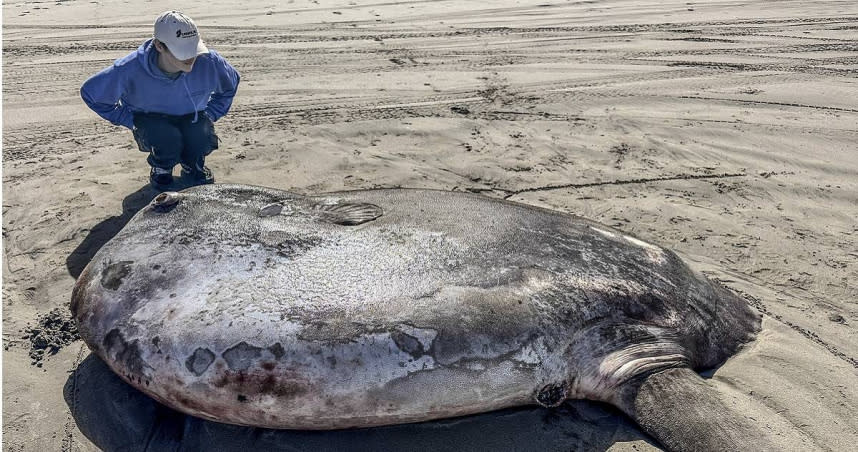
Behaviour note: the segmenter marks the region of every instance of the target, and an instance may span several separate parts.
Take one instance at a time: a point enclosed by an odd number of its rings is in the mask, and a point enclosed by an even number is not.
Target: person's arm
[[[212,121],[215,121],[227,114],[230,108],[238,87],[240,80],[240,74],[222,57],[216,53],[211,53],[216,68],[218,80],[218,85],[217,90],[213,93],[205,111]]]
[[[103,118],[114,124],[133,129],[133,115],[129,108],[121,103],[120,99],[123,93],[124,87],[122,74],[114,64],[94,75],[85,81],[80,90],[81,97],[88,107]]]

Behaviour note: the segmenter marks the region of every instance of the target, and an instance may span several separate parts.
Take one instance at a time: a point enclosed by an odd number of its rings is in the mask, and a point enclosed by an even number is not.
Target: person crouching
[[[157,191],[167,190],[173,183],[173,169],[177,164],[181,164],[181,177],[191,185],[214,183],[212,172],[205,165],[206,156],[219,147],[213,123],[228,113],[240,81],[239,73],[216,51],[208,49],[200,37],[197,27],[191,18],[177,11],[166,11],[155,20],[153,37],[144,42],[139,48],[86,80],[81,87],[81,98],[95,113],[114,124],[130,128],[140,150],[149,154],[147,160],[150,166],[150,183]]]

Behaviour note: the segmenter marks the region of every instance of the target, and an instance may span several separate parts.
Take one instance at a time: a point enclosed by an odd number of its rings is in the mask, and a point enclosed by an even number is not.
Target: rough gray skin
[[[571,397],[615,404],[671,450],[746,448],[760,435],[729,412],[693,371],[718,366],[759,330],[759,318],[741,299],[689,269],[674,253],[594,222],[547,210],[468,194],[418,190],[373,190],[306,197],[272,189],[234,185],[211,185],[159,196],[103,247],[80,276],[72,298],[72,309],[85,342],[123,379],[163,403],[192,415],[223,422],[274,428],[331,429],[405,423],[467,414],[532,403],[554,406]]]

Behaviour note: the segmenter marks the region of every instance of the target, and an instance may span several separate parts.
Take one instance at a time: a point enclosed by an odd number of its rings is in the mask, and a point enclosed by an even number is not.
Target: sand
[[[145,155],[137,151],[129,131],[101,120],[82,103],[77,92],[84,79],[137,47],[150,33],[151,20],[164,9],[178,8],[194,17],[210,47],[222,53],[244,77],[231,113],[216,124],[222,146],[207,161],[219,182],[248,183],[307,193],[379,187],[414,187],[475,192],[572,213],[611,225],[677,251],[691,265],[746,297],[765,317],[759,338],[711,375],[710,384],[746,415],[762,421],[796,450],[848,450],[858,443],[858,188],[858,60],[855,55],[858,14],[853,1],[655,1],[641,0],[464,2],[460,1],[287,1],[132,2],[58,0],[54,2],[16,1],[3,2],[3,449],[12,451],[97,450],[92,425],[122,412],[103,412],[104,387],[124,391],[64,326],[73,282],[91,256],[152,198]],[[236,438],[236,448],[334,450],[338,447],[425,450],[653,450],[659,446],[609,406],[576,401],[557,413],[528,408],[444,422],[369,431],[257,436],[239,445],[243,432],[209,423],[210,438]]]

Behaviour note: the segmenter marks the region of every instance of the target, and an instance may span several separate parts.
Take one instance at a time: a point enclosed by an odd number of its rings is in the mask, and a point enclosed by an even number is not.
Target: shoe
[[[163,190],[167,188],[172,184],[174,180],[171,171],[166,169],[156,167],[152,167],[150,173],[150,183],[155,189]]]
[[[204,166],[202,171],[196,171],[184,164],[182,164],[181,176],[183,179],[188,178],[195,185],[214,184],[214,178],[212,172],[208,167]]]

